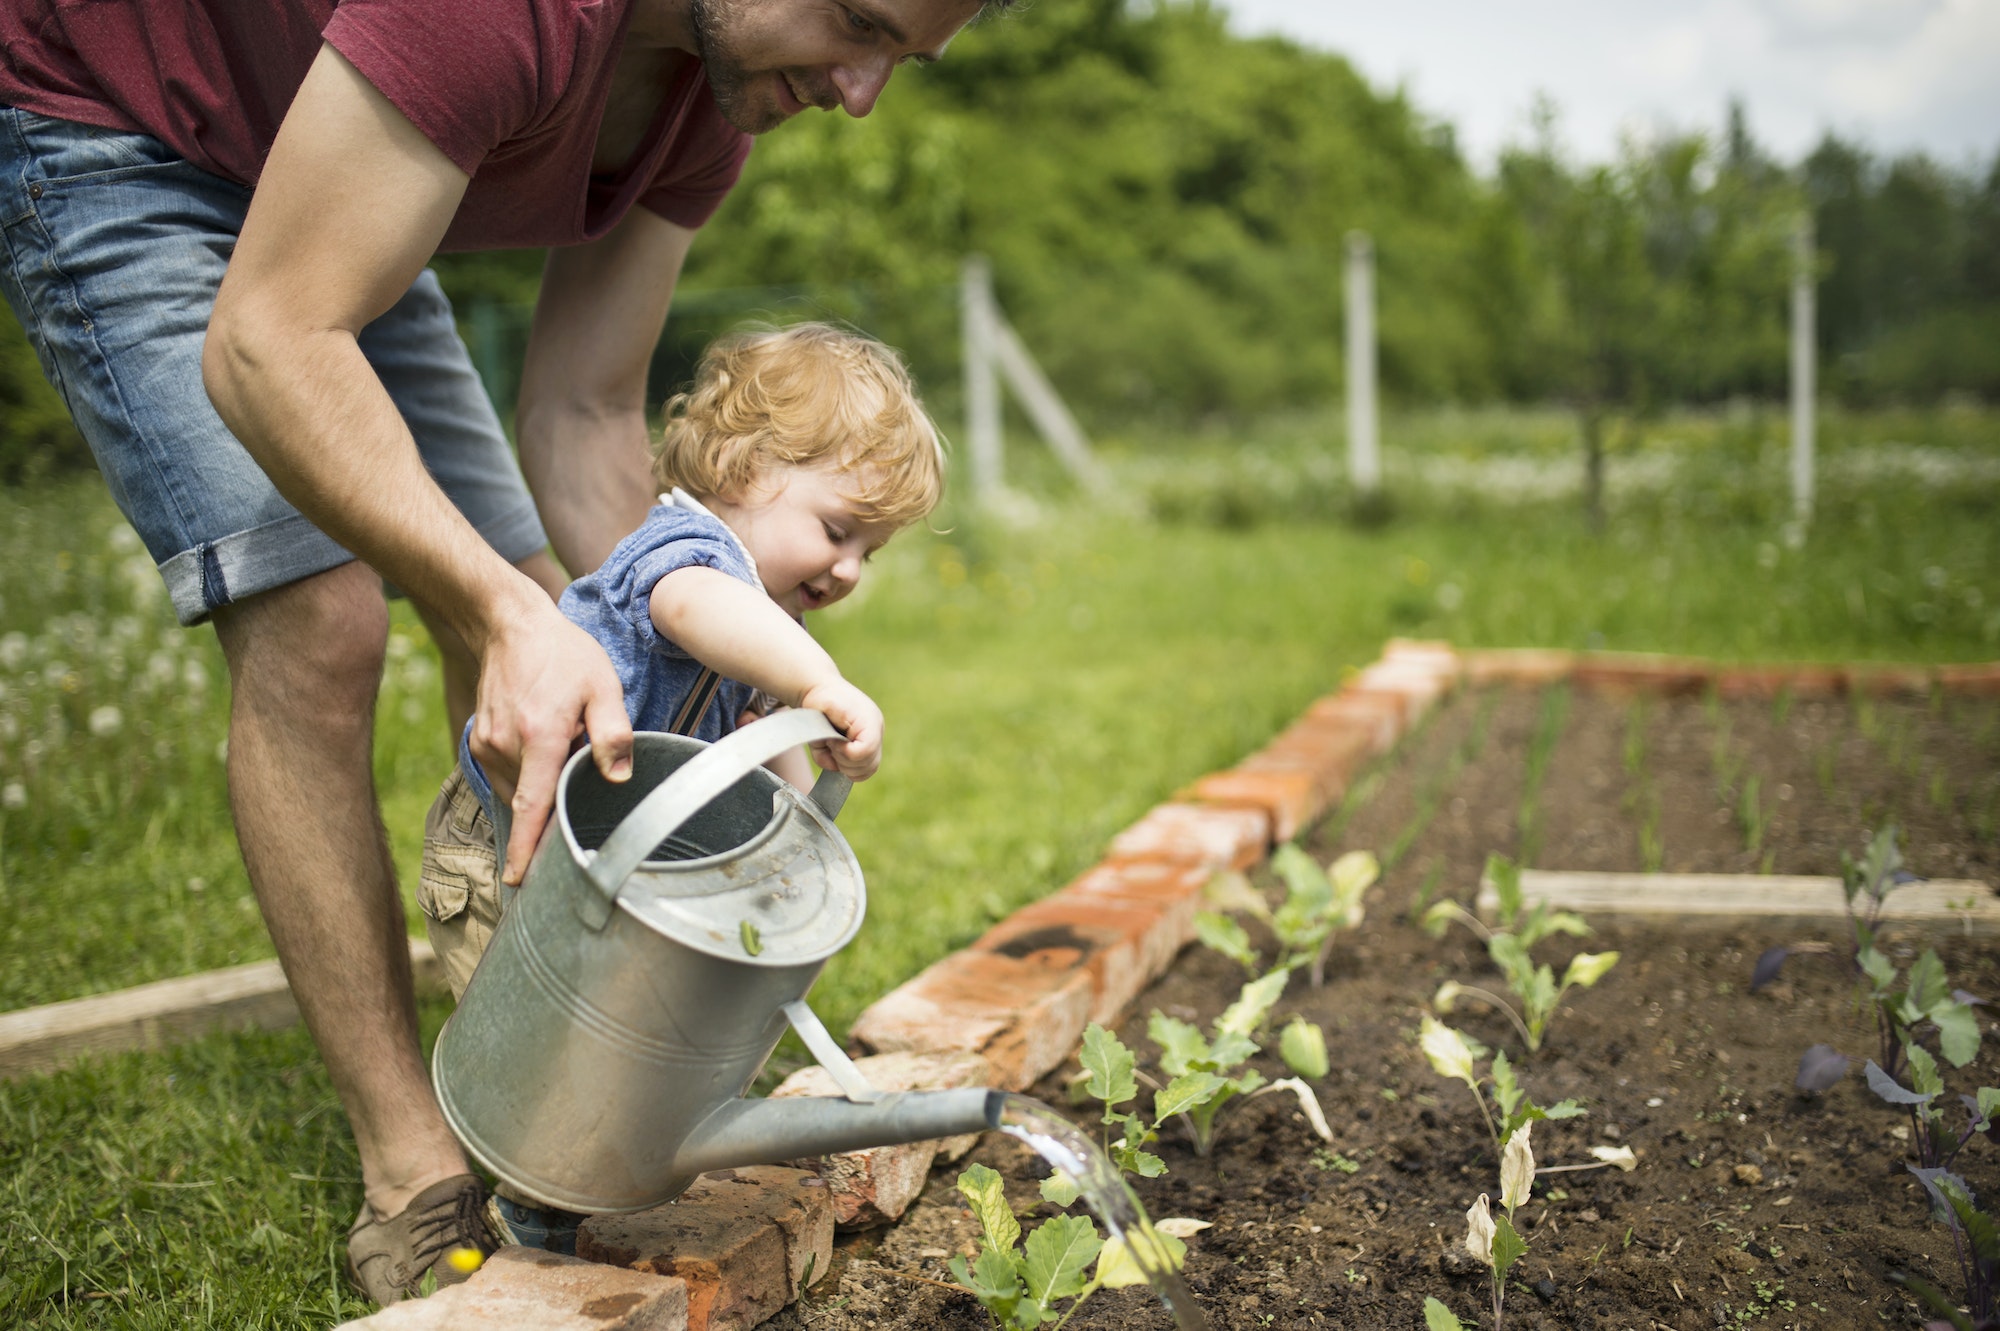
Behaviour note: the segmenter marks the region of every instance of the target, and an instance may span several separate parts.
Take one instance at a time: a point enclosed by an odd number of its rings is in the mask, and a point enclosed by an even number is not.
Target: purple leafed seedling
[[[1850,1064],[1848,1057],[1829,1044],[1815,1044],[1802,1054],[1796,1079],[1798,1089],[1813,1095],[1829,1089],[1844,1077]]]
[[[1891,1277],[1917,1295],[1944,1319],[1925,1324],[1930,1331],[2000,1331],[2000,1227],[1992,1216],[1979,1208],[1971,1188],[1958,1176],[1941,1167],[1911,1170],[1929,1193],[1934,1218],[1953,1233],[1955,1253],[1963,1279],[1966,1297],[1963,1311],[1928,1283],[1902,1272]]]

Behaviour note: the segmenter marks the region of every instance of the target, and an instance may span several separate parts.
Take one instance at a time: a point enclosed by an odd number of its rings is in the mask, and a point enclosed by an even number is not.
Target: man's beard
[[[751,88],[752,80],[726,34],[728,10],[734,8],[733,0],[690,0],[689,17],[696,48],[718,108],[725,119],[741,131],[755,136],[776,128],[786,117],[775,105],[758,100]]]

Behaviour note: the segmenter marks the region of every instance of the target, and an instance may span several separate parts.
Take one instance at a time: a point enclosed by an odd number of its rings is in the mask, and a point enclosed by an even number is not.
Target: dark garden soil
[[[1463,1252],[1464,1211],[1479,1193],[1498,1194],[1496,1157],[1468,1089],[1434,1075],[1414,1043],[1426,1000],[1446,978],[1502,988],[1478,941],[1461,929],[1436,942],[1406,922],[1419,898],[1471,899],[1487,852],[1510,853],[1543,868],[1832,874],[1881,822],[1896,821],[1914,872],[2000,883],[2000,702],[1627,702],[1567,691],[1464,694],[1441,711],[1307,843],[1320,857],[1370,847],[1389,861],[1364,925],[1337,946],[1322,990],[1296,976],[1276,1018],[1298,1011],[1326,1027],[1334,1072],[1317,1086],[1335,1141],[1321,1144],[1288,1094],[1259,1097],[1226,1112],[1215,1156],[1197,1160],[1176,1126],[1159,1146],[1170,1173],[1137,1186],[1151,1213],[1213,1222],[1191,1240],[1187,1279],[1214,1327],[1422,1327],[1424,1297],[1437,1296],[1470,1325],[1489,1325],[1487,1273]],[[1510,1328],[1910,1328],[1923,1320],[1889,1272],[1907,1270],[1955,1293],[1962,1288],[1948,1232],[1933,1223],[1909,1173],[1908,1118],[1871,1095],[1856,1072],[1821,1098],[1792,1089],[1800,1052],[1818,1041],[1872,1057],[1876,1040],[1839,957],[1794,957],[1780,982],[1752,995],[1747,982],[1759,952],[1799,932],[1694,922],[1668,927],[1600,926],[1593,938],[1542,944],[1559,973],[1570,951],[1618,948],[1622,959],[1596,989],[1571,992],[1539,1056],[1520,1058],[1523,1084],[1540,1103],[1579,1097],[1588,1117],[1534,1128],[1540,1165],[1587,1162],[1592,1144],[1631,1145],[1639,1168],[1546,1175],[1517,1218],[1530,1248],[1506,1301]],[[834,1272],[773,1326],[795,1328],[979,1328],[987,1316],[968,1296],[942,1288],[949,1254],[973,1251],[976,1228],[943,1167],[902,1225],[844,1241]],[[1207,1025],[1234,995],[1243,971],[1199,946],[1141,1000],[1119,1034],[1146,1059],[1145,1014],[1156,1008]],[[2000,998],[2000,942],[1889,932],[1888,950],[1903,964],[1934,944],[1955,986]],[[1025,1221],[1051,1212],[1035,1191],[1040,1161],[991,1133],[972,1156],[1000,1170]],[[1169,1320],[1140,1290],[1096,1295],[1069,1325],[1078,1328],[1166,1328]],[[2000,1148],[1975,1139],[1957,1165],[1983,1199],[2000,1198]],[[1952,1093],[2000,1083],[2000,1040],[1990,1019],[1978,1060],[1946,1077]],[[1450,1023],[1515,1057],[1521,1045],[1498,1012],[1460,1009]],[[1034,1091],[1060,1104],[1070,1066]],[[1539,790],[1529,791],[1538,734],[1547,757]],[[1744,791],[1754,776],[1758,814],[1745,813]],[[1805,933],[1841,944],[1844,925]],[[1276,1058],[1258,1058],[1267,1077],[1287,1075]]]

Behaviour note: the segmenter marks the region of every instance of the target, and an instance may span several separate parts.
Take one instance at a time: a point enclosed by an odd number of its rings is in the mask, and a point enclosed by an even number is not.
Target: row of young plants
[[[1271,1014],[1298,970],[1319,988],[1337,935],[1362,923],[1365,893],[1381,873],[1374,854],[1352,851],[1324,869],[1298,846],[1286,843],[1271,859],[1285,893],[1275,910],[1242,875],[1221,874],[1207,890],[1212,906],[1195,920],[1200,942],[1243,967],[1248,979],[1207,1030],[1155,1010],[1146,1030],[1161,1078],[1146,1072],[1137,1053],[1102,1025],[1092,1024],[1083,1037],[1071,1100],[1098,1105],[1099,1143],[1120,1173],[1156,1179],[1168,1169],[1151,1147],[1178,1124],[1198,1158],[1211,1155],[1229,1111],[1258,1096],[1289,1091],[1322,1141],[1333,1139],[1312,1084],[1330,1072],[1325,1035],[1319,1026],[1297,1015],[1277,1034],[1278,1054],[1293,1075],[1272,1080],[1248,1063],[1268,1042]],[[1002,1329],[1064,1323],[1093,1291],[1140,1280],[1122,1246],[1103,1239],[1087,1216],[1058,1215],[1025,1235],[1001,1195],[999,1175],[977,1164],[960,1175],[959,1186],[981,1222],[982,1244],[976,1259],[954,1258],[952,1272]],[[1507,1271],[1527,1248],[1510,1222],[1536,1172],[1529,1135],[1533,1121],[1582,1115],[1574,1100],[1542,1108],[1525,1092],[1505,1051],[1491,1051],[1427,1015],[1420,1042],[1435,1068],[1471,1088],[1504,1167],[1499,1213],[1482,1193],[1468,1214],[1470,1249],[1494,1271],[1493,1318],[1501,1325]],[[1514,1004],[1487,990],[1449,982],[1432,1001],[1443,1012],[1462,995],[1478,996],[1509,1013],[1529,1053],[1539,1049],[1559,1000],[1569,989],[1594,985],[1617,961],[1617,953],[1579,954],[1558,981],[1550,964],[1534,960],[1534,946],[1556,933],[1584,935],[1589,927],[1575,914],[1524,904],[1517,867],[1497,856],[1487,866],[1499,894],[1498,927],[1491,929],[1454,902],[1437,902],[1423,919],[1434,934],[1456,919],[1480,933],[1513,994]],[[1206,1221],[1176,1216],[1153,1226],[1178,1265],[1184,1254],[1183,1238],[1208,1226]],[[1594,1162],[1542,1170],[1635,1166],[1631,1149],[1597,1147]],[[1075,1184],[1059,1172],[1042,1185],[1042,1198],[1064,1209],[1076,1200]],[[1264,924],[1277,948],[1268,960],[1231,912],[1250,915]],[[1449,1310],[1432,1299],[1432,1326],[1459,1325]]]
[[[1982,1040],[1978,1012],[1991,1002],[1952,985],[1937,951],[1927,947],[1908,968],[1899,967],[1878,942],[1884,901],[1898,888],[1918,879],[1906,870],[1893,824],[1876,831],[1858,860],[1842,852],[1842,882],[1850,935],[1844,951],[1816,941],[1772,947],[1759,957],[1750,982],[1753,992],[1775,981],[1792,955],[1835,957],[1854,978],[1857,999],[1871,1014],[1877,1037],[1875,1056],[1863,1059],[1865,1082],[1877,1098],[1905,1110],[1916,1163],[1905,1166],[1926,1190],[1934,1220],[1950,1232],[1964,1296],[1958,1302],[1920,1278],[1899,1272],[1894,1278],[1926,1303],[1939,1319],[1926,1324],[1933,1331],[2000,1331],[2000,1215],[1980,1205],[1971,1185],[1952,1166],[1976,1135],[2000,1144],[2000,1088],[1982,1086],[1955,1096],[1964,1121],[1954,1114],[1941,1062],[1962,1070],[1977,1057]],[[1807,1095],[1821,1095],[1846,1077],[1854,1058],[1831,1044],[1820,1043],[1803,1052],[1796,1077],[1796,1088]]]

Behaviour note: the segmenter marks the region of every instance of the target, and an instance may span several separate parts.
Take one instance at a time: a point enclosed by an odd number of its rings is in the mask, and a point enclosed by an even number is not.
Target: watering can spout
[[[730,1101],[717,1108],[688,1136],[675,1160],[675,1172],[688,1179],[713,1170],[957,1136],[997,1127],[1006,1093],[996,1090],[970,1088],[890,1094],[868,1104],[832,1097],[803,1097]]]

